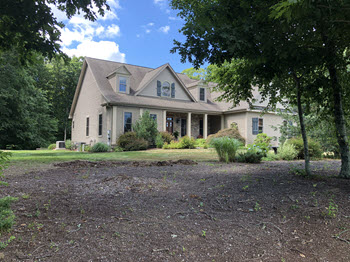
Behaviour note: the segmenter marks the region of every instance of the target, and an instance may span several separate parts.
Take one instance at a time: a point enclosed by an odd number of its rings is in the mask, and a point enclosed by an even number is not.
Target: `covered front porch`
[[[205,113],[203,114],[188,112],[174,112],[163,110],[163,126],[162,130],[174,134],[174,132],[178,132],[179,137],[187,136],[197,138],[202,138],[207,139],[208,135],[217,133],[220,130],[224,128],[224,115],[210,115]]]

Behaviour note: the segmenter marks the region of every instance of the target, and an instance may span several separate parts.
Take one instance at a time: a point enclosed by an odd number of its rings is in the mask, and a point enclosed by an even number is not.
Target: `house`
[[[176,73],[169,64],[164,64],[156,69],[86,57],[84,62],[72,105],[69,117],[72,121],[72,141],[90,144],[101,142],[113,145],[121,134],[132,130],[132,125],[142,114],[146,110],[150,111],[150,115],[157,123],[159,131],[178,132],[180,137],[185,135],[205,138],[209,135],[217,132],[221,129],[228,128],[233,123],[237,123],[240,134],[246,139],[247,144],[252,143],[258,133],[266,133],[274,138],[273,145],[278,146],[279,131],[274,128],[282,123],[284,119],[272,112],[261,115],[261,110],[266,107],[266,102],[253,104],[253,108],[246,102],[242,102],[234,108],[230,103],[215,101],[221,94],[210,90],[214,83],[207,84],[200,80],[193,80],[184,74]],[[259,96],[258,91],[255,96]]]

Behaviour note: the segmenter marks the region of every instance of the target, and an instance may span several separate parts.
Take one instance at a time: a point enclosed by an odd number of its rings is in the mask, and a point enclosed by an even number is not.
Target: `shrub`
[[[156,138],[155,143],[157,148],[162,148],[164,144],[164,141],[161,134],[158,134]]]
[[[207,144],[211,145],[211,141],[213,138],[226,137],[233,138],[241,142],[241,144],[245,144],[245,140],[240,134],[238,130],[238,128],[234,127],[233,128],[229,128],[221,130],[215,134],[208,136],[207,140]]]
[[[262,160],[267,161],[273,161],[280,160],[280,156],[273,151],[268,151],[265,157],[264,156]]]
[[[207,147],[207,144],[206,139],[200,138],[201,139],[196,139],[195,142],[195,147],[198,147],[203,148]]]
[[[219,157],[219,160],[227,163],[229,162],[233,162],[235,159],[235,155],[237,151],[237,149],[241,146],[241,142],[238,140],[233,138],[225,137],[221,137],[217,138],[213,138],[210,143],[215,149]]]
[[[173,134],[174,138],[177,140],[179,136],[179,132],[178,131],[174,131]]]
[[[95,144],[91,147],[91,152],[95,152],[93,153],[100,152],[108,152],[110,148],[108,145],[100,142],[99,142]]]
[[[50,144],[48,147],[49,150],[54,150],[56,148],[56,144]]]
[[[321,147],[321,145],[316,141],[310,138],[308,138],[308,143],[309,153],[310,157],[317,158],[321,158],[323,153]],[[303,159],[305,158],[304,153],[304,145],[302,137],[295,137],[297,138],[292,138],[288,140],[288,143],[294,145],[294,146],[298,153],[297,158],[299,159]]]
[[[191,149],[195,148],[195,139],[191,137],[191,138],[187,136],[185,136],[181,138],[179,142],[181,150],[182,149]]]
[[[117,146],[114,148],[114,152],[123,152],[124,151],[123,148],[122,148],[118,146]]]
[[[157,122],[153,119],[150,117],[150,113],[146,110],[133,126],[133,129],[139,139],[143,139],[147,141],[149,146],[150,145],[154,145],[155,144],[155,140],[157,136],[158,132],[157,127]]]
[[[168,143],[164,143],[163,148],[164,149],[182,149],[181,143],[177,141],[173,141],[175,140],[171,141],[168,145]]]
[[[65,144],[66,149],[71,150],[75,149],[74,148],[74,146],[72,142],[70,141],[72,140],[67,140],[66,139]]]
[[[0,231],[6,231],[10,229],[11,229],[15,222],[15,215],[13,211],[11,209],[11,205],[13,202],[18,200],[18,198],[7,196],[8,197],[1,198],[0,201]]]
[[[92,148],[90,145],[84,145],[84,151],[87,152],[91,152]]]
[[[131,151],[146,150],[148,147],[148,143],[145,139],[139,138],[137,136],[135,132],[126,132],[126,133],[119,136],[117,143],[117,145],[123,149],[125,151]]]
[[[266,156],[268,151],[272,148],[271,147],[270,143],[272,138],[268,136],[264,133],[259,133],[254,141],[254,145],[258,146],[262,151],[263,155]]]
[[[175,139],[173,135],[170,133],[166,131],[163,131],[159,133],[161,136],[164,142],[165,143],[171,144],[170,143],[171,141]]]
[[[259,146],[253,145],[248,145],[247,151],[243,153],[238,154],[237,159],[238,162],[251,163],[260,163],[263,156],[264,156],[264,152],[263,151]]]
[[[287,139],[280,147],[278,150],[278,155],[281,159],[290,161],[296,159],[298,155],[298,152],[293,144],[289,143]]]

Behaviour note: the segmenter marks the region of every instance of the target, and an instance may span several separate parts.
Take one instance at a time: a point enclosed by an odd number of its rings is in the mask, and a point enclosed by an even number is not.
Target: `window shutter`
[[[175,98],[175,83],[172,83],[171,86],[171,98]]]
[[[157,96],[161,96],[161,83],[158,79],[157,82]]]
[[[258,126],[258,118],[252,118],[252,133],[253,135],[257,135],[259,133]]]

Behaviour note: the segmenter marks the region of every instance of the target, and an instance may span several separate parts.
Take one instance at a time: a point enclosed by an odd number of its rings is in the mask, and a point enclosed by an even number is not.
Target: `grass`
[[[198,161],[218,161],[215,151],[210,149],[175,149],[173,150],[153,149],[151,150],[142,151],[120,152],[92,153],[86,152],[78,152],[66,150],[59,150],[55,151],[51,150],[13,150],[9,151],[12,155],[9,163],[11,167],[5,172],[9,174],[26,172],[44,168],[53,163],[60,162],[78,160],[82,160],[99,161],[103,160],[126,161],[132,161],[141,160],[148,161],[188,159]]]

